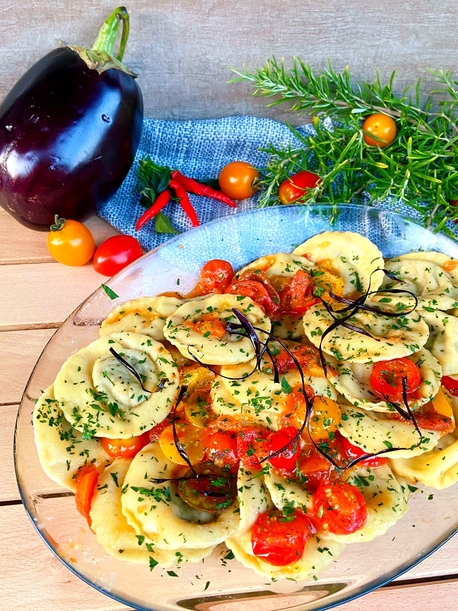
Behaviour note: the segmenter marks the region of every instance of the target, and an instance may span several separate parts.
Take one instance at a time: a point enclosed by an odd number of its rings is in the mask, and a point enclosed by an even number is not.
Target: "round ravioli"
[[[384,273],[375,271],[384,267],[384,262],[382,254],[375,244],[365,237],[353,232],[326,231],[310,238],[300,245],[292,253],[296,255],[302,255],[320,267],[343,278],[344,284],[344,295],[355,293],[361,294],[369,290],[376,290],[382,282]]]
[[[260,476],[259,471],[252,472],[247,468],[241,465],[238,472],[238,497],[240,521],[238,530],[235,536],[240,536],[249,531],[255,522],[259,514],[273,507],[269,493],[264,482],[264,478]]]
[[[55,397],[60,403],[66,418],[76,429],[83,432],[85,436],[98,436],[112,438],[127,438],[139,435],[162,421],[174,405],[179,392],[179,376],[171,355],[162,344],[143,334],[129,333],[117,333],[96,340],[70,357],[63,365],[56,378],[54,386]]]
[[[50,479],[62,486],[72,491],[76,490],[74,479],[79,468],[87,464],[93,464],[97,466],[108,465],[112,460],[102,447],[101,442],[97,439],[85,439],[80,431],[76,430],[66,419],[63,413],[59,402],[55,399],[52,385],[42,393],[35,406],[33,415],[34,437],[41,466]]]
[[[120,332],[131,332],[140,333],[151,337],[157,341],[165,341],[163,330],[166,318],[175,312],[178,307],[183,304],[184,300],[169,296],[158,296],[156,297],[143,297],[128,301],[115,307],[101,324],[100,331],[101,336],[109,335]]]
[[[454,285],[458,286],[458,260],[451,257],[443,253],[432,251],[417,251],[403,254],[396,258],[400,260],[405,260],[418,259],[435,263],[444,269],[450,276]]]
[[[391,460],[391,464],[394,472],[406,478],[413,483],[419,483],[437,489],[444,489],[454,484],[458,481],[458,430],[455,428],[453,432],[441,438],[435,447],[430,450],[412,458],[403,458]],[[458,398],[446,393],[446,395],[453,409],[455,421],[456,423],[458,416]]]
[[[367,518],[365,525],[354,533],[339,535],[329,532],[328,535],[330,539],[343,543],[352,543],[368,541],[385,534],[388,529],[404,516],[408,508],[408,488],[395,477],[389,465],[386,464],[375,468],[363,467],[357,465],[342,475],[342,479],[355,486],[360,490],[366,502]]]
[[[431,260],[398,257],[388,260],[384,267],[399,280],[397,282],[386,276],[380,290],[388,292],[392,289],[408,291],[418,298],[418,307],[424,310],[449,310],[458,307],[458,275],[450,274],[439,264]],[[396,295],[396,302],[411,304],[412,298],[408,295]],[[374,301],[384,300],[384,294],[374,298]]]
[[[240,324],[239,320],[232,310],[237,309],[261,335],[263,331],[269,333],[271,326],[270,320],[251,298],[228,294],[217,294],[202,300],[196,300],[188,302],[179,307],[166,321],[164,332],[166,339],[176,346],[184,356],[193,358],[205,364],[218,365],[243,363],[252,359],[255,355],[255,351],[252,341],[243,333],[229,333],[226,329],[227,323]]]
[[[374,367],[374,363],[363,363],[339,361],[332,357],[327,357],[327,361],[330,367],[330,379],[337,390],[347,401],[355,407],[361,407],[367,410],[387,412],[395,411],[391,404],[373,392],[370,380]],[[414,409],[432,400],[439,390],[441,382],[442,370],[440,365],[436,358],[426,349],[422,349],[407,357],[411,361],[417,366],[421,376],[421,384],[413,398],[409,398],[409,406]],[[390,361],[387,361],[386,368],[389,372]]]
[[[95,532],[97,539],[109,554],[121,560],[128,561],[153,567],[167,568],[188,562],[198,562],[212,553],[213,547],[198,549],[185,549],[179,556],[179,561],[175,551],[161,549],[156,546],[155,540],[142,535],[138,535],[135,531],[127,522],[122,512],[121,498],[125,477],[131,463],[130,459],[118,458],[100,474],[98,482],[91,504],[91,528]]]
[[[322,304],[316,304],[305,313],[303,319],[304,331],[310,342],[338,360],[359,363],[384,360],[408,356],[423,347],[429,337],[429,327],[419,314],[415,312],[394,318],[382,314],[360,310],[344,321],[354,328],[349,328],[342,325],[335,326],[335,319]]]
[[[124,515],[137,534],[142,534],[156,541],[158,547],[170,550],[213,547],[224,541],[227,537],[236,533],[240,525],[239,507],[237,501],[225,509],[215,518],[207,512],[195,510],[184,503],[178,495],[176,485],[176,465],[166,458],[156,442],[147,446],[135,456],[124,480],[124,492],[122,496],[122,506]],[[153,480],[166,480],[159,483]]]
[[[430,312],[423,310],[420,313],[428,325],[430,331],[428,340],[425,345],[439,362],[442,368],[442,374],[448,376],[458,374],[458,317],[437,310]]]
[[[421,454],[436,446],[441,436],[439,432],[423,430],[421,439],[413,424],[397,419],[391,418],[387,415],[356,408],[339,401],[342,412],[342,418],[339,429],[342,435],[348,439],[352,444],[357,446],[369,454],[376,454],[390,450],[385,456],[390,458],[409,457]]]

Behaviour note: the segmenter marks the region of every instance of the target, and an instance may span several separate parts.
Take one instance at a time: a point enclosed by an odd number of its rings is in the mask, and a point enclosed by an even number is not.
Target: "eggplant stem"
[[[99,31],[97,38],[92,47],[92,51],[104,52],[111,56],[114,56],[114,50],[118,37],[119,22],[122,22],[122,29],[121,38],[118,51],[116,58],[118,61],[122,61],[128,38],[130,25],[129,22],[129,16],[126,7],[122,6],[117,8],[111,13],[102,26]]]

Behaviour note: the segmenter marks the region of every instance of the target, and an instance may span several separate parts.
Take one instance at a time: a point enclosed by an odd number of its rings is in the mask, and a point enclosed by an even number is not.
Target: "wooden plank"
[[[37,360],[46,344],[54,333],[55,329],[37,329],[33,330],[4,332],[0,333],[0,404],[19,403],[28,379]]]
[[[0,254],[0,264],[7,264],[53,262],[54,260],[50,255],[47,249],[46,242],[47,231],[37,231],[24,227],[2,208],[0,208],[0,243],[2,247]],[[84,222],[93,234],[96,245],[98,245],[108,238],[119,233],[111,226],[100,218],[94,215]]]
[[[0,463],[2,466],[2,483],[0,487],[0,502],[18,501],[20,499],[15,474],[13,454],[13,447],[14,431],[18,408],[18,405],[10,405],[8,406],[0,406]]]
[[[0,265],[0,284],[3,293],[0,317],[0,330],[12,330],[28,328],[46,328],[59,326],[83,300],[104,283],[105,277],[97,273],[90,263],[80,267],[71,267],[56,262],[50,263],[15,265]]]

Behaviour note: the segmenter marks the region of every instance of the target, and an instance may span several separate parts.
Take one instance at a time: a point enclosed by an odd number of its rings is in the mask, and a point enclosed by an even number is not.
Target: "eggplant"
[[[48,230],[53,223],[56,214],[62,218],[83,220],[114,195],[126,176],[133,162],[141,135],[143,119],[143,97],[134,75],[122,62],[129,33],[129,16],[125,7],[118,7],[103,24],[92,49],[70,46],[62,46],[45,55],[27,71],[13,87],[0,106],[0,204],[20,222],[33,229]],[[116,58],[114,54],[120,22],[122,31]]]

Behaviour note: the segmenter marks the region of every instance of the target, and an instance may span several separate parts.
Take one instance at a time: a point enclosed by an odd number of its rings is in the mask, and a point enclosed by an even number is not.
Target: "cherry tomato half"
[[[419,370],[414,362],[405,357],[384,361],[379,361],[375,363],[369,380],[370,385],[374,393],[382,397],[397,398],[402,400],[403,392],[403,379],[406,379],[406,390],[407,394],[412,394],[418,389],[421,383],[421,375]]]
[[[366,143],[371,146],[376,146],[383,148],[389,145],[395,139],[397,130],[396,124],[392,117],[382,113],[375,113],[366,118],[362,126],[363,133],[363,138]]]
[[[239,280],[234,280],[226,290],[226,293],[250,297],[270,318],[278,312],[279,307],[272,295],[272,292],[261,282],[245,279],[241,279]]]
[[[269,434],[268,430],[258,426],[244,426],[242,430],[238,431],[237,440],[237,456],[245,467],[258,469],[261,468],[260,460],[266,456],[266,452],[264,444]]]
[[[298,431],[294,426],[286,426],[270,434],[265,443],[265,447],[268,456],[272,456],[267,461],[275,468],[283,471],[292,472],[295,470],[301,451],[299,440],[297,435]]]
[[[101,442],[102,446],[109,456],[115,458],[119,457],[128,458],[132,458],[145,446],[150,442],[150,433],[149,431],[144,434],[126,439],[115,439],[101,438]]]
[[[95,250],[95,245],[93,236],[89,229],[84,225],[78,221],[72,220],[60,219],[56,216],[55,224],[51,226],[51,230],[47,236],[47,247],[52,257],[61,263],[71,266],[80,266],[84,265],[91,260]]]
[[[287,314],[304,314],[310,307],[319,302],[319,299],[313,295],[314,286],[311,276],[307,271],[300,269],[295,274],[291,280],[290,284],[283,289],[280,293],[280,301],[282,311]]]
[[[367,518],[367,509],[365,500],[362,494],[358,488],[342,480],[335,480],[323,479],[314,494],[313,499],[314,511],[315,515],[320,521],[323,528],[335,534],[350,534],[360,529],[365,525]]]
[[[218,179],[219,185],[222,192],[229,197],[235,200],[242,200],[250,197],[256,192],[256,182],[259,178],[259,171],[247,162],[236,161],[228,164],[221,169]]]
[[[94,254],[93,261],[94,269],[99,273],[106,276],[112,276],[131,263],[143,255],[143,251],[139,243],[134,237],[125,235],[111,236],[99,246]]]
[[[186,297],[192,297],[204,295],[211,293],[215,293],[219,294],[224,293],[227,288],[231,283],[234,276],[234,271],[232,266],[228,261],[220,259],[214,259],[205,263],[201,270],[199,279],[196,286]]]
[[[206,437],[207,456],[216,466],[223,468],[228,468],[232,471],[234,471],[238,468],[239,462],[239,458],[237,454],[237,433],[234,431],[211,431]]]
[[[443,386],[447,389],[449,393],[455,396],[458,396],[458,379],[448,376],[443,376],[441,382]]]
[[[92,500],[99,477],[99,473],[94,465],[92,464],[81,467],[75,479],[76,488],[75,499],[76,507],[79,513],[85,517],[90,527],[91,525],[90,511]]]
[[[254,555],[275,566],[285,566],[301,559],[307,542],[311,534],[315,530],[307,515],[297,509],[285,516],[280,509],[273,509],[259,515],[252,529],[252,548]]]
[[[303,197],[306,191],[315,187],[319,184],[320,180],[319,176],[311,172],[304,170],[284,180],[279,187],[279,198],[282,204],[289,204],[294,202]]]

